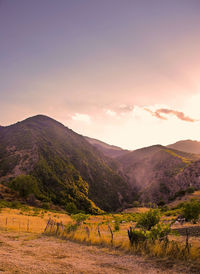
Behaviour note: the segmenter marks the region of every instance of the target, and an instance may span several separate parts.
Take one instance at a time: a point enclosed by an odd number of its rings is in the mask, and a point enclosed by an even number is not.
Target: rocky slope
[[[167,202],[174,197],[178,191],[185,189],[192,186],[196,188],[200,188],[200,174],[199,155],[191,154],[171,149],[160,145],[156,145],[150,147],[139,149],[123,156],[121,156],[116,159],[120,166],[121,172],[126,175],[130,186],[139,192],[139,199],[144,202],[156,202],[163,201]]]

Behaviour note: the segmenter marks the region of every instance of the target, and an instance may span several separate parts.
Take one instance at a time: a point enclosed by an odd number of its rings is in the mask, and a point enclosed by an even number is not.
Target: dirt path
[[[30,234],[21,234],[10,232],[0,231],[0,273],[49,273],[110,273],[133,273],[138,274],[143,273],[147,274],[152,273],[192,273],[185,270],[185,266],[179,266],[178,270],[177,267],[172,264],[168,264],[169,270],[160,268],[155,262],[136,256],[123,254],[119,252],[92,246],[80,245],[80,244],[68,241],[64,241],[51,237],[41,236]]]

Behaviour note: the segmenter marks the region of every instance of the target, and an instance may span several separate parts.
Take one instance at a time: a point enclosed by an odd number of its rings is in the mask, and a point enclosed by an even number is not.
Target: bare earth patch
[[[83,245],[69,241],[60,240],[53,237],[41,236],[28,233],[21,233],[21,234],[14,232],[0,231],[0,273],[72,273],[136,273],[138,274],[143,273],[147,274],[162,273],[188,273],[197,272],[193,269],[188,270],[185,265],[177,265],[172,262],[168,262],[160,260],[156,262],[148,259],[137,256],[124,254],[118,251],[92,246]]]

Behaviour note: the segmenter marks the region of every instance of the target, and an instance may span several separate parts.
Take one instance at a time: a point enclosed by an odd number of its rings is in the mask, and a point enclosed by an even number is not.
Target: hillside
[[[183,141],[179,141],[173,144],[167,146],[167,147],[178,150],[183,151],[188,153],[199,154],[200,154],[200,143],[199,141],[189,140],[181,140]]]
[[[199,161],[198,163],[199,156],[195,154],[191,154],[171,149],[160,145],[156,145],[150,147],[139,149],[123,156],[117,158],[118,164],[119,162],[121,172],[126,175],[130,185],[132,187],[139,192],[139,199],[143,202],[158,202],[163,200],[167,202],[175,196],[177,192],[192,186],[196,188],[200,188],[200,176]]]
[[[87,137],[85,135],[85,138],[89,143],[95,147],[104,154],[104,155],[108,157],[115,158],[120,156],[125,155],[125,154],[130,152],[129,150],[125,150],[119,147],[111,145],[108,144],[93,138]]]
[[[30,177],[19,177],[19,180],[15,180],[13,184],[15,189],[23,184],[27,184],[27,178],[36,198],[43,201],[58,204],[63,207],[73,204],[79,209],[89,212],[97,213],[99,210],[95,205],[104,210],[115,210],[123,206],[123,204],[129,200],[130,189],[124,180],[118,175],[113,166],[99,151],[86,141],[84,137],[74,132],[60,123],[44,115],[39,115],[27,119],[10,126],[0,128],[0,181],[8,185],[10,180],[17,177],[22,174],[31,175]]]

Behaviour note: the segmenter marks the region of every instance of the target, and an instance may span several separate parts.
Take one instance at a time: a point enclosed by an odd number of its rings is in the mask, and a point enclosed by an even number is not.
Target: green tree
[[[193,221],[195,224],[198,219],[200,214],[200,203],[196,200],[191,200],[193,201],[184,204],[183,211],[183,218],[184,216],[187,221]]]
[[[154,209],[150,209],[148,212],[140,214],[139,219],[138,217],[137,227],[143,228],[144,229],[149,230],[154,226],[159,223],[160,219],[160,211],[158,209],[152,210]]]
[[[40,193],[37,182],[35,178],[35,177],[28,175],[21,175],[17,177],[11,182],[11,188],[12,188],[17,191],[18,191],[20,196],[24,198],[27,198],[30,194],[34,194],[36,197],[39,196]]]

